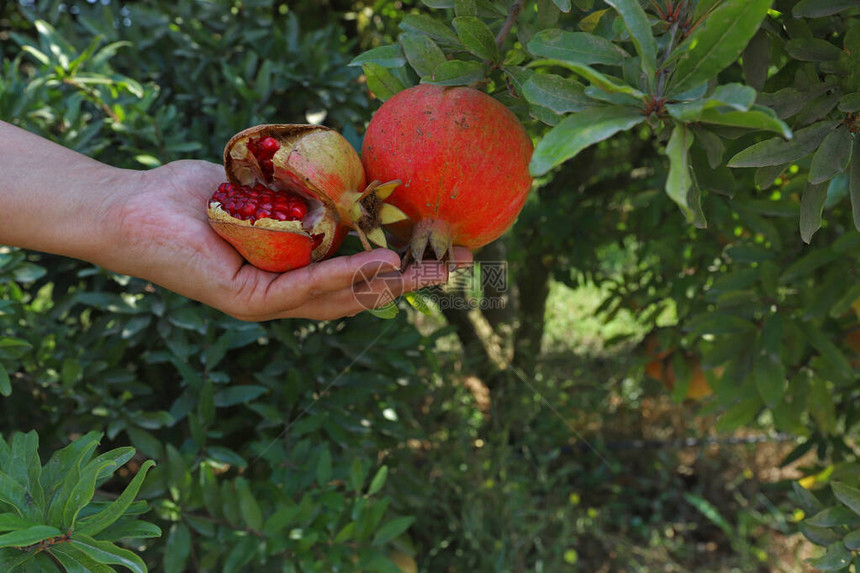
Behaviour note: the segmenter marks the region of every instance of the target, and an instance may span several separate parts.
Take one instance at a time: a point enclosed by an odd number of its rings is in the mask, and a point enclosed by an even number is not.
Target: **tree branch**
[[[522,9],[522,0],[514,0],[511,5],[508,15],[502,27],[496,37],[496,46],[500,49],[513,27],[516,20]]]

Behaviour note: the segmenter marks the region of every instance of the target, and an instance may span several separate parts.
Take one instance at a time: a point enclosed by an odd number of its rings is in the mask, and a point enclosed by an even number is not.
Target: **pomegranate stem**
[[[370,251],[374,249],[368,240],[365,233],[356,225],[355,230],[360,240],[365,251]]]

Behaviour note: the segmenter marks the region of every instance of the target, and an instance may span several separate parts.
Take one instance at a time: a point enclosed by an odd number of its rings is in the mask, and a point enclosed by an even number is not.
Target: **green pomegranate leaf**
[[[449,27],[432,17],[424,14],[409,14],[404,17],[399,26],[403,31],[420,33],[428,36],[437,42],[450,47],[461,48],[462,46],[458,37]]]
[[[827,546],[840,540],[839,535],[831,529],[810,525],[804,521],[798,524],[798,528],[805,537],[815,544],[821,546]]]
[[[530,168],[531,173],[536,176],[544,175],[553,168],[574,157],[584,149],[595,143],[605,140],[620,131],[626,131],[643,122],[645,118],[638,109],[627,107],[600,107],[569,116],[552,129],[538,144],[531,159]]]
[[[853,139],[851,132],[847,127],[841,126],[827,135],[813,156],[809,172],[809,182],[816,184],[828,181],[837,174],[845,170],[851,158]]]
[[[191,553],[191,536],[188,527],[183,523],[176,523],[171,526],[167,539],[167,543],[165,548],[163,561],[165,573],[181,573],[186,571],[186,565]]]
[[[422,83],[429,83],[446,86],[463,86],[473,84],[484,79],[489,70],[487,66],[481,62],[457,60],[448,60],[437,67],[433,74],[428,77],[422,78]]]
[[[373,309],[368,309],[367,312],[376,317],[383,319],[391,319],[395,317],[399,314],[399,310],[395,302],[390,302],[385,305],[381,307]]]
[[[457,17],[461,17],[465,16],[469,17],[473,17],[477,15],[477,8],[475,0],[454,0],[454,12]]]
[[[814,234],[821,226],[823,208],[827,195],[827,186],[824,182],[816,184],[808,181],[801,198],[800,227],[801,237],[804,242],[808,244]]]
[[[670,166],[665,188],[667,195],[680,207],[688,222],[704,228],[705,223],[700,201],[700,194],[695,190],[690,165],[689,150],[694,138],[693,133],[685,124],[678,123],[674,128],[666,148],[666,153],[669,158]]]
[[[802,332],[813,348],[837,370],[841,374],[848,377],[853,370],[851,365],[841,349],[816,325],[808,323],[804,323]],[[830,411],[833,407],[833,396],[822,379],[816,379],[810,398],[810,413],[816,406],[821,414],[826,410]],[[826,423],[830,425],[835,424],[835,416]]]
[[[233,406],[239,404],[248,403],[258,398],[270,390],[268,387],[258,385],[248,384],[246,385],[232,386],[219,391],[214,395],[214,402],[215,406],[220,408]]]
[[[765,108],[746,111],[728,111],[724,112],[714,109],[707,109],[703,111],[698,120],[702,123],[744,128],[775,132],[786,138],[793,136],[791,130],[786,123],[774,116],[773,112]]]
[[[595,85],[589,85],[584,90],[585,95],[590,99],[602,102],[606,102],[617,106],[640,107],[642,104],[642,98],[626,93],[608,92]]]
[[[558,66],[566,68],[589,81],[592,84],[600,88],[609,93],[621,93],[630,95],[644,100],[645,94],[620,80],[604,74],[589,66],[555,60],[537,60],[530,63],[530,67],[553,66]]]
[[[100,540],[113,541],[117,541],[123,539],[144,539],[161,537],[162,533],[161,528],[154,524],[132,518],[124,517],[113,524],[97,535]]]
[[[785,368],[780,361],[767,354],[762,354],[756,360],[753,370],[753,378],[757,389],[761,398],[767,407],[774,408],[782,399],[785,393],[786,385],[785,386],[786,376]]]
[[[860,111],[860,92],[845,95],[840,98],[838,105],[839,110],[846,113]]]
[[[15,511],[23,517],[29,517],[27,494],[26,490],[23,486],[10,476],[2,471],[0,471],[0,502],[5,503],[12,507]]]
[[[423,314],[428,315],[432,315],[432,310],[425,296],[419,292],[409,292],[404,295],[405,299],[410,306]]]
[[[95,559],[78,548],[67,543],[62,543],[51,548],[50,553],[65,569],[65,573],[116,573],[113,568]]]
[[[91,432],[71,442],[68,446],[54,452],[42,471],[41,480],[47,499],[53,500],[55,491],[64,483],[70,467],[79,468],[82,463],[90,458],[102,437],[100,432]]]
[[[817,18],[829,16],[857,6],[856,0],[802,0],[793,7],[792,12],[793,17],[797,19],[802,18]]]
[[[64,529],[70,529],[74,527],[79,513],[84,507],[90,503],[94,495],[97,481],[99,474],[105,471],[112,471],[119,466],[112,460],[104,460],[102,461],[94,461],[87,465],[81,472],[80,477],[70,490],[69,494],[62,513],[62,522]]]
[[[225,560],[223,568],[223,573],[237,573],[244,570],[244,566],[248,564],[254,557],[258,549],[258,542],[251,536],[241,538],[233,547]]]
[[[388,466],[382,465],[372,479],[367,492],[367,496],[372,496],[379,492],[385,484],[387,480],[389,469],[388,471]]]
[[[380,101],[385,101],[406,87],[401,80],[394,75],[389,69],[373,62],[366,62],[361,65],[366,78],[368,88]]]
[[[435,9],[449,9],[454,7],[454,0],[421,0],[422,4],[430,8]]]
[[[824,555],[820,557],[806,560],[808,564],[817,569],[824,571],[836,571],[845,568],[850,564],[852,556],[841,540],[828,546]]]
[[[75,532],[72,537],[69,543],[93,559],[104,564],[115,565],[120,565],[129,569],[134,573],[147,573],[147,567],[141,558],[131,551],[121,548],[111,542],[105,541],[99,541],[88,536]]]
[[[365,63],[372,62],[386,68],[395,68],[403,66],[407,61],[399,45],[388,45],[373,48],[361,54],[349,62],[348,66],[360,66]]]
[[[842,53],[841,49],[825,40],[816,38],[797,38],[785,42],[785,49],[791,57],[797,60],[811,62],[835,61],[839,59]]]
[[[35,526],[41,524],[36,521],[19,516],[18,514],[9,512],[0,514],[0,532],[13,531]]]
[[[860,551],[860,529],[857,529],[849,533],[844,536],[843,541],[847,549],[854,551]]]
[[[755,144],[734,155],[728,162],[728,166],[737,168],[746,167],[757,167],[786,164],[800,159],[816,150],[827,135],[839,125],[835,121],[822,121],[797,131],[790,140],[779,137],[768,139]]]
[[[499,58],[499,54],[492,31],[480,20],[473,16],[459,16],[453,19],[453,25],[461,42],[466,49],[473,54],[479,57],[492,62],[496,62]]]
[[[860,231],[860,144],[854,143],[849,172],[849,190],[855,228]]]
[[[797,499],[799,504],[806,514],[815,514],[823,508],[822,503],[818,500],[812,492],[800,485],[797,481],[792,481],[792,488]]]
[[[411,33],[403,33],[399,39],[406,59],[410,65],[421,77],[428,76],[434,73],[438,66],[447,61],[443,51],[431,38],[423,34]]]
[[[665,105],[666,109],[672,117],[680,121],[695,122],[700,120],[703,111],[721,107],[727,107],[737,111],[748,111],[755,102],[756,92],[753,88],[735,83],[718,86],[711,95],[693,101]]]
[[[841,502],[853,512],[858,515],[860,515],[860,489],[848,485],[840,482],[833,482],[831,485],[834,494],[837,498]]]
[[[378,529],[371,544],[375,546],[381,546],[395,538],[407,530],[415,521],[415,516],[406,516],[393,519]]]
[[[726,0],[710,13],[699,26],[681,45],[676,48],[670,58],[675,60],[675,68],[670,78],[666,94],[672,96],[682,93],[711,79],[724,69],[736,61],[757,31],[773,0]]]
[[[35,544],[47,539],[61,535],[61,531],[54,527],[43,525],[38,525],[15,531],[0,535],[0,548],[11,547],[24,547]]]
[[[244,524],[251,529],[255,531],[261,530],[263,526],[263,522],[262,511],[258,502],[251,490],[247,479],[241,477],[236,479],[235,484],[240,503],[240,509]],[[329,454],[329,468],[331,458]]]
[[[583,111],[595,105],[585,95],[583,85],[576,81],[552,74],[535,73],[523,83],[522,88],[523,95],[528,102],[549,109],[558,114]]]
[[[715,429],[720,433],[725,433],[734,431],[741,427],[746,425],[754,419],[762,405],[761,399],[757,394],[755,396],[742,400],[731,407],[721,415],[716,424]]]
[[[600,64],[616,66],[623,66],[624,58],[629,56],[625,51],[606,39],[596,35],[580,32],[570,32],[557,29],[539,31],[528,43],[528,50],[535,56],[572,63],[585,65]]]
[[[651,25],[645,12],[637,0],[605,0],[605,2],[614,8],[619,13],[624,24],[628,31],[640,58],[642,70],[646,77],[649,85],[651,85],[656,76],[657,62],[656,56],[657,52],[656,42],[651,30]]]
[[[2,548],[0,551],[0,571],[19,571],[16,568],[26,564],[35,558],[35,553],[31,552],[22,552],[19,550],[11,548]]]
[[[9,375],[5,367],[0,363],[0,395],[7,397],[11,395],[12,389]]]
[[[743,53],[743,70],[745,81],[757,91],[762,91],[766,82],[770,65],[771,57],[771,43],[770,39],[766,33],[760,29],[748,44]]]

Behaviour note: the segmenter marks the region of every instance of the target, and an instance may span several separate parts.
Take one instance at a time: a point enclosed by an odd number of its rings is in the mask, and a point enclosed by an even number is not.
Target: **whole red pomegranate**
[[[233,245],[246,260],[261,269],[276,272],[288,271],[331,256],[336,252],[349,229],[355,229],[366,249],[371,249],[370,242],[385,246],[386,242],[380,225],[406,219],[399,209],[383,202],[400,182],[394,181],[381,185],[375,181],[367,186],[363,167],[356,151],[339,133],[322,125],[258,125],[236,134],[225,147],[224,162],[228,181],[219,186],[209,201],[207,211],[211,225],[218,234]]]
[[[410,242],[411,257],[421,261],[429,244],[437,259],[444,258],[453,244],[476,249],[496,239],[512,226],[525,201],[532,182],[528,168],[533,148],[532,141],[515,115],[496,99],[476,89],[423,84],[400,91],[384,103],[371,119],[363,143],[362,158],[368,178],[383,180],[398,178],[402,183],[388,201],[402,210],[410,219],[390,228],[396,235]]]

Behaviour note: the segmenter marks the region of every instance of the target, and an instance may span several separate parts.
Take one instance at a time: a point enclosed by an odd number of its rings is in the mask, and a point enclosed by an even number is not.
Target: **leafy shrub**
[[[117,448],[93,458],[101,435],[93,432],[79,438],[64,448],[54,452],[47,464],[42,466],[38,451],[38,435],[32,430],[26,434],[16,433],[8,444],[0,439],[0,493],[0,531],[9,532],[0,534],[0,564],[4,571],[56,571],[58,566],[68,571],[116,571],[112,565],[120,565],[137,573],[147,571],[143,560],[130,550],[121,547],[116,543],[161,536],[157,526],[137,518],[148,510],[147,503],[134,501],[148,471],[155,463],[149,459],[139,466],[126,489],[112,500],[94,501],[95,490],[109,480],[117,469],[133,459],[136,450],[129,447]]]
[[[644,545],[665,540],[657,523],[641,515],[670,515],[679,502],[677,476],[659,476],[640,491],[619,489],[625,466],[618,460],[572,467],[563,456],[571,427],[546,414],[547,404],[605,406],[606,393],[584,395],[580,382],[595,374],[550,375],[541,355],[548,283],[594,284],[609,295],[597,312],[606,320],[628,311],[647,329],[672,325],[664,342],[724,370],[703,410],[718,413],[722,432],[750,425],[792,433],[800,438],[787,463],[815,450],[822,484],[835,464],[853,467],[857,418],[853,385],[857,363],[847,336],[858,325],[850,306],[860,295],[853,279],[860,252],[854,214],[857,201],[857,8],[847,1],[731,0],[669,3],[566,1],[285,2],[83,3],[48,1],[4,4],[13,41],[1,44],[0,117],[113,165],[140,169],[191,156],[218,161],[225,140],[248,124],[323,119],[356,143],[373,106],[366,87],[380,100],[417,81],[480,86],[511,107],[535,135],[537,187],[501,255],[510,260],[513,309],[507,316],[476,313],[499,337],[475,345],[474,317],[445,313],[451,327],[405,314],[384,324],[368,316],[326,323],[243,324],[141,281],[54,256],[7,249],[0,252],[0,387],[3,431],[35,428],[45,448],[57,449],[75,434],[103,433],[106,446],[133,445],[140,455],[158,461],[141,488],[166,536],[138,542],[146,566],[167,570],[395,571],[391,551],[415,552],[428,570],[554,569],[592,563],[634,570],[642,564],[636,550],[610,559],[592,547],[610,547],[624,534]],[[853,551],[850,520],[833,524],[839,539],[799,526],[814,541],[840,543],[828,556]],[[487,386],[492,410],[483,412],[459,382],[476,373]],[[722,529],[731,530],[701,493],[682,498]],[[576,504],[563,494],[571,482],[598,493],[593,504]],[[611,389],[630,382],[617,371],[598,380]],[[746,526],[738,526],[731,545],[749,549]],[[681,400],[688,377],[679,370],[675,396]],[[486,352],[501,339],[501,361]]]
[[[375,455],[410,432],[401,419],[391,417],[393,395],[420,391],[417,367],[403,356],[422,356],[435,338],[418,334],[403,320],[390,321],[368,348],[366,332],[377,325],[373,317],[323,324],[296,321],[263,325],[243,323],[134,278],[115,275],[78,261],[6,248],[0,255],[0,282],[5,308],[0,320],[4,429],[35,428],[46,447],[56,447],[77,432],[99,431],[107,444],[133,444],[139,454],[158,461],[141,490],[167,535],[137,542],[134,549],[146,549],[135,567],[233,571],[272,570],[332,571],[360,567],[377,571],[397,571],[386,555],[413,519],[393,512],[383,491],[387,470]],[[261,121],[305,122],[308,114],[327,111],[329,122],[354,135],[367,105],[356,71],[347,68],[349,45],[338,41],[343,31],[336,23],[303,30],[292,10],[273,17],[270,5],[247,5],[236,18],[225,19],[233,4],[200,2],[180,5],[81,5],[73,15],[54,9],[21,7],[22,20],[13,36],[23,50],[7,57],[0,97],[2,117],[108,163],[135,169],[186,157],[219,158],[224,143],[236,130]],[[166,63],[181,61],[182,74]]]

